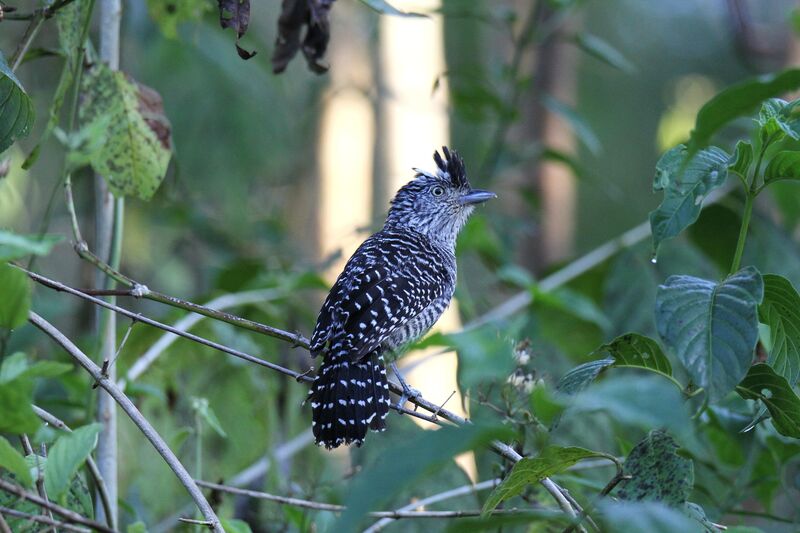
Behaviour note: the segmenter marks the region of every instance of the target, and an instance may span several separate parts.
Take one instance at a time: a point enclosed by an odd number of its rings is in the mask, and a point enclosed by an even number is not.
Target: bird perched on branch
[[[443,158],[437,151],[433,156],[438,168],[434,174],[417,169],[415,178],[401,188],[393,198],[384,227],[365,241],[348,261],[321,308],[310,345],[312,355],[323,355],[323,362],[309,392],[312,414],[312,427],[316,443],[330,449],[343,444],[362,444],[368,429],[383,431],[390,403],[384,357],[396,356],[399,348],[423,336],[442,315],[453,295],[456,282],[455,244],[457,236],[476,205],[495,197],[494,193],[470,188],[463,161],[456,152],[443,147]],[[409,388],[392,361],[392,367],[404,390],[399,405],[403,405],[408,397],[419,394]]]

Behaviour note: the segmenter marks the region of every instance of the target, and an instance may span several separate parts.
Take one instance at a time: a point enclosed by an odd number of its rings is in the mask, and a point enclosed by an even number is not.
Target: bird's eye
[[[444,189],[440,186],[434,186],[431,190],[431,194],[436,197],[440,196],[444,193]]]

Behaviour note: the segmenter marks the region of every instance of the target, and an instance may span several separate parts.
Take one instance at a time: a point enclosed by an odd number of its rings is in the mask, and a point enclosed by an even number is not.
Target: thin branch
[[[481,482],[476,484],[469,484],[433,495],[419,500],[414,501],[403,507],[397,509],[398,512],[413,511],[422,507],[450,499],[466,495],[493,488],[501,482],[500,478]],[[382,518],[363,531],[363,533],[377,533],[385,527],[393,522],[393,518]]]
[[[264,492],[248,490],[204,481],[196,480],[197,484],[203,487],[222,492],[275,502],[280,504],[322,511],[341,512],[346,510],[345,506],[277,495]],[[481,510],[430,511],[420,511],[399,509],[391,511],[375,511],[368,513],[368,517],[396,519],[411,518],[451,518],[481,516]],[[492,514],[519,514],[525,511],[513,508],[497,510]],[[416,503],[417,508],[422,504]]]
[[[96,463],[90,454],[87,458],[87,467],[92,477],[100,497],[101,502],[105,511],[108,525],[113,529],[118,528],[116,518],[112,510],[110,499],[105,482],[100,472]],[[35,405],[32,405],[35,414],[45,422],[58,429],[70,433],[73,431],[63,421],[47,411]]]
[[[117,403],[145,436],[173,471],[192,497],[205,518],[211,523],[215,532],[224,533],[217,516],[185,468],[170,449],[166,443],[130,400],[116,385],[112,380],[102,374],[101,369],[69,339],[48,322],[32,311],[29,315],[29,321],[49,336],[62,347],[82,366]]]
[[[18,68],[31,44],[38,34],[44,21],[44,17],[41,11],[37,10],[38,11],[32,16],[23,36],[16,49],[11,59],[10,64],[11,71],[13,72]]]
[[[41,461],[39,455],[34,452],[31,443],[27,434],[22,434],[20,437],[21,444],[25,455],[34,457],[36,462],[36,478],[35,483],[37,492],[42,499],[49,502],[45,488],[44,482],[44,478],[41,466]],[[46,509],[43,509],[43,513],[52,520],[53,518],[52,512]]]
[[[73,511],[47,501],[37,495],[27,492],[21,487],[0,478],[0,490],[13,494],[38,506],[47,509],[60,516],[69,522],[84,525],[92,529],[106,533],[119,533],[115,530],[110,528],[103,524],[87,518]]]
[[[74,526],[66,523],[55,520],[51,517],[40,515],[34,515],[6,507],[0,506],[0,516],[5,515],[16,517],[25,520],[44,524],[55,527],[62,530],[83,533],[91,532],[91,530],[81,527]],[[7,533],[11,533],[10,527]]]
[[[2,511],[0,511],[0,533],[13,533],[10,528],[10,527],[4,517]]]
[[[75,0],[58,0],[50,5],[33,11],[34,12],[23,13],[11,12],[4,15],[3,20],[32,20],[38,17],[45,19],[52,17],[57,11],[73,2]]]

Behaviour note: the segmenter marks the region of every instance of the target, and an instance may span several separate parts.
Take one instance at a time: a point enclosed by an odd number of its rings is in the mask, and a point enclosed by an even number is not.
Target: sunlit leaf
[[[688,146],[689,152],[694,153],[708,144],[712,136],[721,128],[733,119],[750,113],[764,100],[771,97],[777,96],[800,87],[800,69],[788,69],[778,73],[760,76],[737,83],[727,88],[715,96],[704,105],[698,113]]]
[[[606,358],[610,357],[614,359],[614,367],[637,368],[653,371],[668,377],[672,376],[671,364],[656,341],[652,339],[636,333],[627,333],[599,347],[592,355]]]
[[[160,96],[153,90],[137,83],[121,72],[111,71],[105,64],[98,63],[83,75],[82,89],[85,96],[80,107],[80,122],[85,126],[96,121],[105,121],[108,125],[101,147],[90,155],[92,167],[107,180],[113,193],[118,196],[131,195],[147,200],[154,194],[165,176],[171,155],[171,128],[164,114]]]
[[[687,148],[683,145],[679,145],[665,153],[656,164],[656,172],[654,183],[654,190],[664,190],[664,199],[657,209],[649,213],[655,251],[663,241],[676,236],[687,227],[696,221],[701,211],[704,198],[714,189],[722,185],[726,181],[729,156],[722,150],[715,147],[700,151],[687,161]]]
[[[772,345],[769,354],[768,362],[776,373],[786,378],[790,385],[796,384],[800,375],[800,296],[787,278],[772,274],[767,274],[763,276],[764,286],[764,296],[763,301],[759,308],[759,317],[761,322],[769,326],[771,334]]]
[[[5,468],[15,476],[18,482],[27,487],[32,487],[33,481],[30,472],[24,457],[4,437],[0,436],[0,468]]]
[[[525,457],[515,464],[506,478],[494,490],[485,502],[482,510],[484,514],[491,512],[501,503],[506,500],[522,493],[527,486],[538,482],[545,478],[562,472],[582,459],[594,457],[603,457],[605,454],[578,447],[548,447],[535,457]]]
[[[72,433],[64,434],[59,437],[49,451],[45,468],[45,487],[49,497],[57,502],[67,490],[74,475],[95,447],[97,442],[97,436],[102,428],[101,424],[95,423],[75,429]]]
[[[738,393],[745,399],[761,400],[769,411],[776,430],[783,435],[795,438],[800,438],[800,399],[783,376],[778,375],[768,364],[760,363],[752,366],[744,379],[737,388]]]
[[[656,304],[656,320],[660,336],[686,367],[695,385],[705,388],[712,401],[717,401],[733,390],[746,373],[751,363],[758,336],[757,307],[763,296],[763,283],[760,273],[753,267],[747,267],[718,283],[689,276],[671,276],[659,288]]]
[[[19,138],[27,136],[34,122],[34,108],[31,100],[7,63],[4,56],[0,52],[0,154],[8,148]]]
[[[643,500],[664,502],[672,506],[679,506],[686,502],[694,483],[694,470],[692,461],[678,454],[679,447],[676,441],[664,431],[654,430],[638,443],[628,455],[623,466],[623,472],[632,479],[622,480],[616,492],[622,500],[637,501]]]

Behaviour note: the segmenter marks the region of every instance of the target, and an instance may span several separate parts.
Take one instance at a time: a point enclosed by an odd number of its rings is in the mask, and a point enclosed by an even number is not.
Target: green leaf
[[[0,432],[7,432],[16,434],[27,433],[35,433],[41,424],[39,419],[35,414],[31,406],[33,399],[33,384],[31,380],[22,378],[0,384],[0,413],[4,413],[0,418]]]
[[[584,363],[574,368],[565,374],[559,381],[556,388],[558,392],[569,395],[577,394],[582,391],[592,383],[603,370],[615,364],[616,360],[612,358],[597,360]]]
[[[761,128],[760,134],[762,141],[770,137],[776,136],[773,140],[778,140],[784,136],[788,136],[796,140],[800,137],[790,126],[788,122],[788,116],[783,112],[787,107],[787,102],[778,98],[770,98],[763,102],[759,112],[757,121]]]
[[[12,381],[18,378],[53,377],[60,375],[72,369],[72,365],[54,361],[39,361],[32,365],[28,364],[25,353],[17,352],[5,358],[0,369],[0,383],[4,383]]]
[[[746,180],[748,176],[748,170],[754,159],[754,153],[752,145],[748,141],[737,141],[733,158],[729,161],[728,170],[737,174]]]
[[[589,124],[573,109],[563,103],[548,95],[542,96],[542,104],[551,112],[561,117],[570,127],[578,138],[591,153],[596,155],[602,152],[602,146],[599,139]]]
[[[69,487],[72,478],[97,444],[97,436],[102,428],[101,424],[95,423],[75,429],[72,433],[61,435],[50,450],[45,468],[45,487],[49,497],[53,500],[59,501]]]
[[[769,354],[768,363],[774,369],[776,373],[786,378],[790,385],[796,384],[800,375],[800,297],[790,281],[780,276],[773,274],[763,275],[764,289],[764,296],[763,301],[759,308],[759,317],[761,322],[769,326],[772,344]]]
[[[635,250],[627,250],[619,254],[613,260],[603,286],[603,309],[611,324],[608,334],[620,335],[629,331],[637,331],[647,335],[656,334],[652,310],[654,305],[657,284],[662,279],[650,261],[644,246],[637,246]]]
[[[80,119],[84,127],[96,121],[105,121],[108,125],[103,144],[91,156],[92,167],[108,181],[110,189],[117,196],[134,195],[146,201],[154,194],[165,176],[171,155],[171,128],[163,112],[162,100],[155,91],[137,83],[121,72],[112,71],[103,64],[96,64],[83,76],[82,87],[85,97],[80,106]]]
[[[375,11],[383,15],[389,15],[405,17],[426,17],[428,16],[420,13],[406,12],[398,9],[385,0],[360,0],[361,2]]]
[[[489,325],[475,329],[440,337],[446,344],[456,349],[458,358],[457,377],[459,386],[464,390],[498,379],[505,379],[513,371],[515,364],[512,352],[513,345],[508,337],[512,337],[519,328],[519,324],[513,324],[505,330],[505,336],[498,335],[496,327]]]
[[[25,353],[21,352],[17,352],[4,358],[0,367],[0,383],[5,383],[13,381],[24,373],[28,368],[27,357]]]
[[[0,467],[4,468],[16,476],[16,481],[27,487],[32,487],[33,481],[28,466],[24,458],[4,437],[0,436]]]
[[[781,179],[788,179],[795,180],[800,179],[800,151],[794,151],[784,150],[775,154],[769,162],[764,172],[764,180],[766,184]]]
[[[644,375],[631,380],[629,376],[610,376],[584,390],[572,397],[565,415],[570,413],[574,416],[589,414],[593,416],[599,411],[604,412],[613,420],[622,424],[650,429],[664,427],[677,434],[683,434],[691,426],[688,410],[681,393],[675,386],[658,375]]]
[[[204,14],[211,9],[211,4],[205,1],[189,0],[171,0],[169,3],[162,0],[147,0],[147,5],[148,11],[151,17],[158,25],[163,35],[168,38],[173,39],[178,39],[178,25],[184,23],[197,22],[201,22]]]
[[[53,246],[62,240],[62,237],[57,235],[32,236],[26,236],[7,231],[0,230],[0,262],[15,260],[32,254],[41,256],[49,254]]]
[[[377,461],[362,470],[354,479],[346,499],[347,509],[329,531],[352,531],[365,513],[375,509],[388,500],[398,491],[448,463],[457,455],[463,452],[486,446],[494,440],[511,438],[513,434],[507,428],[487,427],[476,424],[459,427],[446,427],[433,431],[417,431],[412,438],[393,445],[380,456]]]
[[[747,267],[717,283],[689,276],[671,276],[659,289],[656,302],[656,320],[660,336],[686,367],[695,385],[705,388],[711,401],[717,401],[733,390],[746,373],[751,364],[758,335],[757,307],[763,297],[763,283],[760,273],[753,267]]]
[[[595,457],[607,457],[607,454],[578,447],[557,447],[553,446],[545,448],[537,457],[525,457],[516,463],[506,478],[495,488],[486,501],[482,510],[483,516],[491,512],[501,503],[506,500],[522,493],[528,485],[537,483],[546,477],[550,477],[563,471],[583,459]]]
[[[7,264],[0,263],[0,299],[0,327],[14,329],[24,324],[27,320],[31,302],[31,283],[27,275],[22,271]]]
[[[89,8],[92,3],[88,0],[75,0],[57,11],[55,19],[58,30],[59,44],[62,51],[67,56],[71,71],[79,55],[79,49],[85,44],[82,42],[84,25],[89,14]]]
[[[628,74],[633,74],[636,70],[634,65],[620,52],[606,41],[596,36],[586,33],[581,33],[576,36],[576,42],[579,47],[588,54],[612,67],[616,68]]]
[[[599,506],[604,524],[602,531],[606,533],[637,533],[641,532],[654,533],[673,533],[677,532],[690,533],[701,533],[705,530],[696,522],[677,509],[668,506],[662,503],[653,501],[632,502],[624,501],[614,501],[606,499],[600,502]]]
[[[228,438],[218,418],[210,406],[208,399],[194,397],[192,400],[192,408],[196,413],[199,416],[220,436],[224,438]]]
[[[248,523],[242,520],[238,519],[229,519],[221,518],[220,521],[223,528],[226,532],[231,533],[252,533],[251,529]]]
[[[671,364],[655,340],[636,333],[627,333],[599,347],[592,355],[608,358],[613,358],[615,367],[644,369],[672,378]]]
[[[643,500],[664,502],[672,506],[679,506],[686,502],[694,484],[694,473],[692,461],[678,454],[679,445],[669,434],[660,430],[653,430],[635,446],[626,459],[623,466],[624,475],[631,475],[631,479],[623,480],[618,487],[617,494],[622,500],[637,501]]]
[[[145,523],[141,521],[137,521],[137,522],[130,524],[126,527],[126,533],[147,533],[147,528]]]
[[[585,321],[596,325],[605,330],[609,329],[611,325],[608,319],[599,307],[588,297],[576,291],[566,288],[561,288],[551,291],[544,291],[540,290],[534,285],[530,289],[534,301],[538,305],[542,305],[560,310]]]
[[[547,427],[552,427],[557,422],[565,407],[563,403],[557,400],[543,383],[541,381],[533,386],[529,399],[531,410],[537,420]]]
[[[746,399],[761,400],[769,411],[776,430],[783,435],[795,438],[800,438],[800,400],[784,377],[778,375],[768,364],[760,363],[752,366],[744,379],[737,388],[739,395]]]
[[[732,120],[740,116],[747,115],[763,101],[768,98],[782,94],[800,87],[800,69],[788,69],[778,73],[757,77],[732,85],[715,96],[704,105],[698,113],[688,146],[690,153],[694,153],[708,144],[711,138],[719,129]]]
[[[730,157],[721,149],[714,147],[700,151],[687,161],[687,148],[683,145],[679,145],[665,153],[656,164],[656,174],[654,180],[654,190],[664,190],[664,199],[657,209],[649,213],[655,251],[663,241],[676,236],[687,227],[696,221],[701,211],[704,198],[714,189],[724,184],[727,177],[727,168]]]
[[[0,52],[0,154],[8,148],[19,138],[27,136],[31,129],[35,118],[34,108],[31,100],[7,63],[4,56]]]

